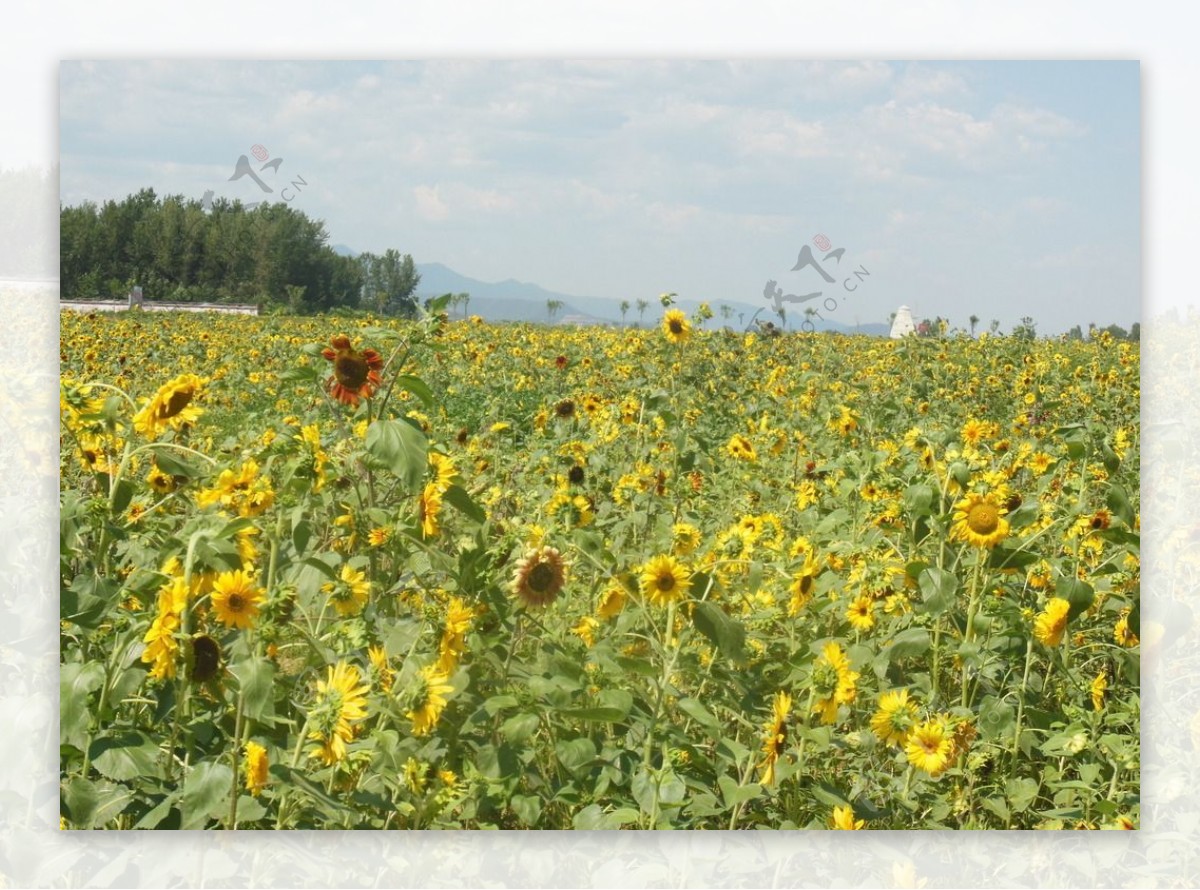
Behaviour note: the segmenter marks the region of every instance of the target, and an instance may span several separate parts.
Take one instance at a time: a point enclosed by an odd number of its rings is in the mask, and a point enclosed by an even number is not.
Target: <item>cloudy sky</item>
[[[1028,314],[1046,334],[1089,323],[1130,325],[1140,314],[1140,75],[1138,62],[456,61],[432,62],[64,62],[60,71],[61,197],[66,204],[117,199],[142,187],[198,199],[207,191],[244,201],[281,200],[326,223],[331,242],[374,252],[391,247],[484,281],[515,278],[568,294],[636,300],[672,290],[689,299],[768,305],[762,291],[770,279],[788,296],[821,293],[836,304],[825,316],[844,323],[885,321],[900,303],[966,328],[970,314],[1007,329]],[[792,271],[806,243],[834,283],[810,266]],[[271,194],[246,176],[230,181],[243,154]]]

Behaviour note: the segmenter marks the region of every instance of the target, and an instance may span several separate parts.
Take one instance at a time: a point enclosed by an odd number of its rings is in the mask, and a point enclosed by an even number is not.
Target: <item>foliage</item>
[[[987,337],[892,341],[819,334],[737,335],[682,323],[634,332],[448,321],[445,297],[420,319],[62,315],[61,764],[63,817],[71,828],[1057,828],[1135,826],[1139,818],[1139,354],[1137,344]]]

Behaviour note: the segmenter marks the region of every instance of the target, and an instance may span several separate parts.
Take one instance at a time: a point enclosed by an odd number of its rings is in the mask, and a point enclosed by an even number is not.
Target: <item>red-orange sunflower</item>
[[[384,363],[381,355],[372,349],[355,350],[346,334],[338,334],[331,339],[330,346],[322,351],[322,355],[333,364],[333,373],[326,383],[332,397],[351,407],[357,406],[362,398],[370,398],[382,381],[380,373]]]

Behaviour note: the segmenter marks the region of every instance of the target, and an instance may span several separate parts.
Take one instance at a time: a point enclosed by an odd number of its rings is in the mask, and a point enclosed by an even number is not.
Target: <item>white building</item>
[[[910,310],[908,306],[902,304],[896,312],[889,335],[893,339],[900,339],[907,335],[915,333],[915,328]]]

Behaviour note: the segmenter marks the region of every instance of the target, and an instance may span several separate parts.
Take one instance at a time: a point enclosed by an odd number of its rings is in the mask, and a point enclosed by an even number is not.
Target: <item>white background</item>
[[[636,833],[392,834],[59,833],[58,828],[57,732],[57,290],[0,283],[0,712],[0,878],[12,886],[922,886],[1196,886],[1200,881],[1198,774],[1191,725],[1197,712],[1197,630],[1177,605],[1195,607],[1200,521],[1197,504],[1200,415],[1192,391],[1200,364],[1200,321],[1194,321],[1196,235],[1199,225],[1196,23],[1184,4],[1009,0],[1002,4],[918,0],[886,5],[869,2],[693,4],[653,2],[359,3],[337,11],[312,2],[167,4],[8,2],[2,15],[0,166],[48,166],[56,160],[56,65],[63,58],[323,58],[544,57],[933,59],[956,58],[1139,58],[1143,76],[1143,523],[1144,623],[1168,624],[1160,644],[1145,647],[1142,828],[1140,832],[986,833],[640,834]]]

